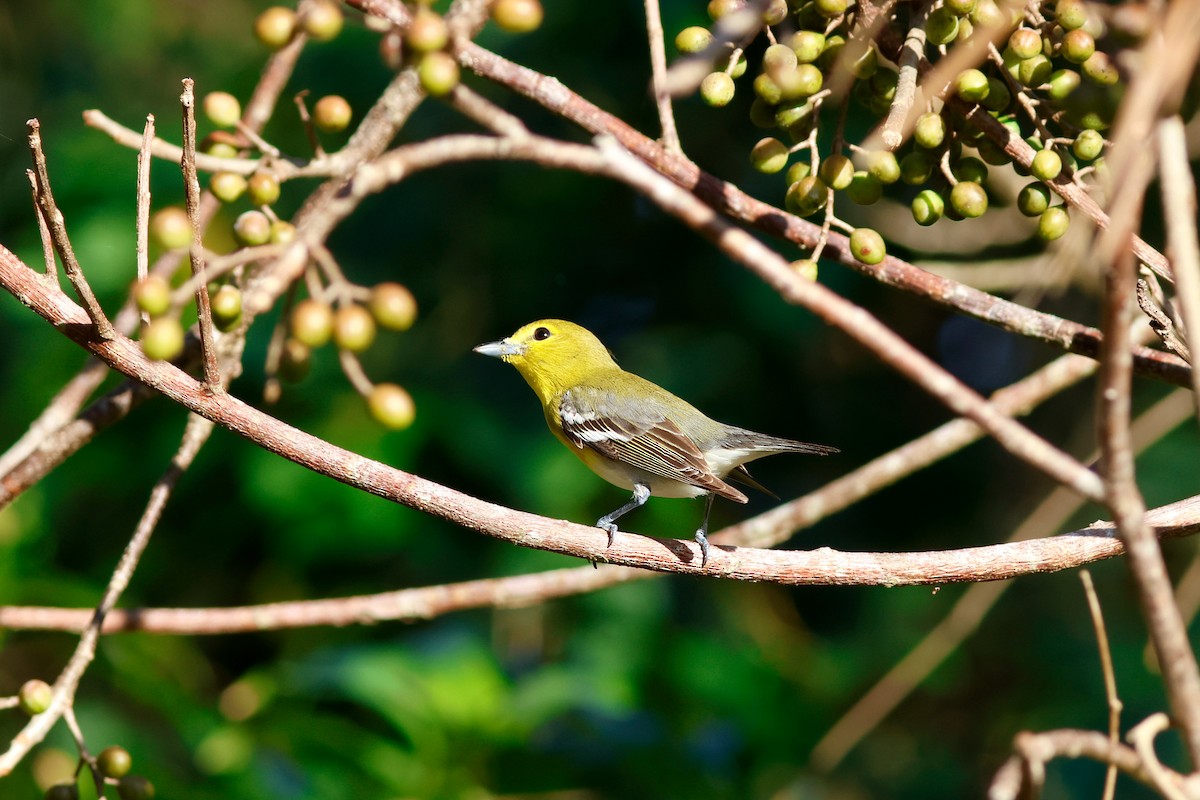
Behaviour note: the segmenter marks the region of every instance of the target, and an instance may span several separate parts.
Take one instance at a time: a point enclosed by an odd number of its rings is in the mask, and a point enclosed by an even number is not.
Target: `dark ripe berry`
[[[230,93],[217,91],[209,93],[203,98],[203,109],[205,114],[214,125],[224,128],[233,127],[241,117],[241,107],[239,101]]]
[[[882,198],[883,186],[879,180],[865,171],[856,171],[850,183],[846,188],[846,193],[852,202],[859,205],[870,205],[876,203]]]
[[[155,796],[155,790],[153,784],[143,776],[137,775],[128,775],[120,779],[117,785],[117,791],[121,800],[152,800]]]
[[[1084,77],[1101,86],[1109,86],[1115,84],[1119,79],[1119,74],[1115,65],[1107,55],[1100,51],[1096,51],[1081,64],[1081,70]]]
[[[901,178],[901,169],[894,153],[890,151],[873,151],[866,156],[867,171],[883,184],[891,185]]]
[[[1055,6],[1055,21],[1065,30],[1073,30],[1082,27],[1087,21],[1087,12],[1085,0],[1058,0]]]
[[[1095,41],[1091,34],[1084,30],[1078,29],[1066,33],[1063,37],[1060,52],[1065,59],[1076,64],[1083,64],[1095,53]]]
[[[1033,176],[1043,181],[1051,181],[1058,177],[1062,170],[1062,159],[1056,152],[1050,149],[1045,149],[1036,153],[1030,165],[1030,171]]]
[[[373,342],[376,334],[376,326],[373,316],[362,305],[350,304],[339,307],[335,313],[333,339],[338,348],[354,352],[365,351]]]
[[[674,42],[677,51],[682,54],[693,54],[701,52],[706,49],[713,40],[713,35],[708,29],[701,26],[691,26],[680,31],[676,36]]]
[[[128,751],[121,747],[116,745],[105,748],[97,757],[97,765],[103,775],[109,778],[120,778],[129,773],[132,765],[132,760]]]
[[[336,95],[328,95],[319,99],[313,108],[312,119],[317,128],[323,131],[333,133],[342,131],[348,127],[352,118],[352,110],[350,105],[343,97]]]
[[[32,679],[25,682],[21,687],[18,693],[18,702],[20,709],[30,717],[41,713],[48,709],[53,697],[53,691],[49,684],[39,679]]]
[[[79,800],[80,797],[77,786],[73,783],[59,783],[48,788],[43,796],[43,800]]]
[[[933,112],[923,113],[917,120],[913,132],[914,141],[920,146],[927,149],[935,149],[941,146],[946,137],[946,122],[940,114]]]
[[[394,430],[402,430],[408,428],[415,419],[415,404],[407,391],[395,384],[383,383],[375,386],[367,398],[368,407],[372,417],[381,424]]]
[[[292,223],[282,220],[274,220],[271,224],[270,236],[269,241],[273,244],[287,244],[295,240],[296,228]]]
[[[492,19],[504,30],[514,33],[526,33],[534,31],[541,25],[544,15],[544,10],[539,0],[496,0],[491,11]]]
[[[184,331],[180,322],[174,317],[163,316],[152,319],[143,329],[141,337],[141,346],[145,355],[152,360],[163,361],[173,360],[182,353],[184,342]]]
[[[788,147],[777,139],[768,137],[761,140],[753,147],[750,156],[751,164],[757,171],[768,174],[773,174],[783,170],[787,163],[789,154]]]
[[[979,69],[966,69],[958,75],[954,82],[954,91],[962,99],[969,102],[978,102],[986,97],[990,89],[987,77]]]
[[[443,51],[436,51],[424,55],[421,59],[418,66],[418,76],[423,89],[431,96],[440,97],[449,94],[458,84],[460,80],[460,68],[453,56]]]
[[[789,167],[785,176],[786,183],[789,187],[811,174],[811,164],[808,162],[800,161],[793,164]]]
[[[769,0],[766,8],[763,12],[762,17],[763,22],[767,25],[776,25],[782,22],[787,18],[788,12],[788,7],[787,0]]]
[[[825,46],[826,38],[824,34],[818,31],[802,30],[794,35],[791,41],[791,47],[800,63],[812,63],[819,58]]]
[[[1037,87],[1048,81],[1053,71],[1053,65],[1047,57],[1039,53],[1033,57],[1021,61],[1018,68],[1018,79],[1024,86]]]
[[[731,76],[723,72],[714,72],[709,74],[702,80],[700,88],[701,97],[710,107],[722,107],[728,104],[733,98],[735,91],[734,83]]]
[[[151,317],[160,316],[168,311],[171,305],[171,288],[168,281],[160,275],[152,274],[134,283],[132,293],[136,306]]]
[[[255,20],[254,29],[255,35],[262,44],[273,50],[277,50],[283,47],[291,40],[296,28],[296,15],[293,9],[279,6],[267,8]]]
[[[935,45],[941,45],[948,44],[957,38],[959,30],[959,16],[947,7],[943,6],[936,9],[928,15],[926,26],[926,34],[928,41]]]
[[[311,348],[294,338],[289,337],[284,340],[279,364],[279,377],[290,383],[295,383],[304,379],[309,373],[311,369]]]
[[[913,151],[902,158],[900,162],[900,179],[906,184],[915,186],[923,184],[929,180],[935,167],[935,160],[924,153],[917,151]]]
[[[925,226],[932,225],[943,216],[945,209],[944,201],[940,194],[931,189],[924,189],[915,196],[911,204],[911,209],[914,220],[920,225]]]
[[[344,18],[340,5],[330,0],[316,0],[309,8],[302,21],[303,28],[306,34],[316,41],[328,41],[336,38],[343,28]]]
[[[835,190],[842,190],[848,187],[853,179],[854,173],[854,168],[850,159],[842,154],[836,153],[830,155],[819,164],[819,176],[827,185]]]
[[[817,262],[811,259],[802,259],[791,262],[790,266],[798,275],[807,280],[816,281],[818,274],[818,266]]]
[[[220,171],[213,174],[210,179],[209,191],[223,203],[233,203],[244,194],[248,184],[246,178],[240,174],[231,172]]]
[[[952,188],[950,196],[950,203],[954,210],[966,218],[976,218],[983,215],[986,211],[988,206],[988,200],[986,192],[980,184],[972,181],[961,181]]]
[[[823,17],[830,19],[842,16],[846,11],[850,4],[849,0],[814,0],[814,6],[817,12]]]
[[[328,305],[310,298],[297,303],[293,309],[289,319],[289,327],[292,337],[310,348],[317,348],[327,344],[333,334],[333,311]]]
[[[886,248],[882,236],[875,230],[868,228],[856,228],[849,237],[849,244],[851,253],[856,259],[865,264],[872,265],[880,263],[886,255]]]
[[[957,180],[981,183],[988,177],[988,167],[978,158],[968,156],[959,158],[952,165],[952,173]]]
[[[407,287],[395,282],[385,282],[373,286],[368,303],[368,308],[378,324],[387,329],[397,331],[404,331],[409,329],[415,321],[418,309],[415,298]]]
[[[247,186],[250,202],[257,206],[273,204],[278,200],[281,192],[279,181],[274,175],[268,172],[259,171],[251,175],[247,182]]]
[[[1083,130],[1072,144],[1072,150],[1075,156],[1083,161],[1091,161],[1099,157],[1103,150],[1105,143],[1104,138],[1097,130]]]
[[[238,241],[245,245],[252,246],[265,244],[269,241],[271,233],[271,221],[264,213],[254,210],[242,212],[234,222],[233,231]]]
[[[449,34],[447,25],[443,17],[428,7],[423,6],[418,8],[413,17],[405,36],[405,42],[411,50],[420,53],[426,53],[443,49],[448,42]]]
[[[1022,60],[1028,59],[1042,53],[1042,39],[1038,32],[1028,28],[1020,27],[1010,35],[1008,46],[1016,57]]]
[[[1040,217],[1038,222],[1037,233],[1042,240],[1049,242],[1057,239],[1066,233],[1069,225],[1069,215],[1063,206],[1054,206],[1045,210]]]
[[[191,224],[186,212],[182,208],[172,206],[158,210],[149,220],[149,232],[152,239],[161,247],[166,250],[174,250],[190,246],[192,239],[192,231]]]
[[[798,181],[790,187],[785,198],[785,205],[788,209],[801,216],[808,216],[823,208],[827,201],[829,188],[819,176],[810,175]]]
[[[1064,99],[1079,87],[1081,80],[1079,73],[1069,69],[1061,69],[1052,73],[1048,82],[1049,86],[1047,93],[1053,100],[1060,100]]]
[[[214,323],[218,330],[225,332],[232,330],[241,322],[242,312],[242,292],[236,287],[228,283],[219,287],[210,297],[210,306]]]
[[[1039,216],[1049,207],[1051,196],[1050,189],[1043,183],[1037,182],[1026,185],[1018,193],[1017,206],[1021,213],[1028,217]]]

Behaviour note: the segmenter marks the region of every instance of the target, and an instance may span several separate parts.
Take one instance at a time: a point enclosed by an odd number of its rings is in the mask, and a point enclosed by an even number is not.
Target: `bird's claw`
[[[695,535],[695,540],[700,547],[702,556],[701,567],[702,569],[706,567],[709,554],[710,547],[704,530],[698,530]]]
[[[608,540],[607,547],[611,547],[613,543],[616,532],[618,532],[618,526],[613,520],[608,517],[603,517],[595,523],[597,527],[605,531],[608,535]]]

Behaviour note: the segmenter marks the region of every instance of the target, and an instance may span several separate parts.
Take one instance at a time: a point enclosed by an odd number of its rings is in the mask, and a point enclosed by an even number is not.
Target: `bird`
[[[715,421],[684,400],[652,382],[621,368],[601,341],[583,326],[560,319],[541,319],[525,325],[506,338],[474,347],[474,352],[497,358],[515,367],[539,398],[549,428],[553,435],[600,477],[633,493],[628,502],[596,521],[596,526],[607,532],[610,548],[618,529],[616,521],[654,496],[674,498],[706,497],[704,516],[694,538],[701,550],[701,569],[706,567],[709,556],[708,523],[715,496],[746,504],[749,497],[728,482],[733,481],[771,493],[751,476],[744,464],[762,457],[787,452],[827,455],[839,452],[837,448],[768,435]]]

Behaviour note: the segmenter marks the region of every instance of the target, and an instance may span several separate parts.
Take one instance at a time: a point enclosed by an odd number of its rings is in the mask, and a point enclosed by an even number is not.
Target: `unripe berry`
[[[821,178],[813,175],[809,175],[791,186],[785,198],[785,204],[789,209],[801,216],[809,216],[825,206],[828,198],[829,188]]]
[[[117,785],[117,791],[121,800],[152,800],[155,796],[155,790],[153,784],[143,776],[137,775],[128,775],[120,779]]]
[[[269,241],[273,244],[287,244],[295,240],[296,228],[292,223],[284,220],[273,220],[271,224],[270,237]]]
[[[778,105],[783,99],[783,93],[781,87],[767,73],[761,73],[755,77],[753,84],[753,88],[757,97],[770,106]],[[772,123],[769,127],[774,127],[773,110],[772,113]]]
[[[981,183],[987,179],[988,173],[987,167],[980,159],[969,156],[960,158],[952,164],[951,171],[955,178],[960,181],[967,181]]]
[[[836,190],[841,190],[847,188],[853,179],[854,169],[850,159],[842,154],[836,153],[829,156],[820,163],[819,174],[822,180],[830,187]]]
[[[103,775],[109,778],[120,778],[129,773],[132,765],[131,755],[123,748],[115,745],[106,748],[97,755],[97,765]]]
[[[680,31],[676,36],[674,42],[677,51],[682,54],[693,54],[701,52],[707,48],[713,39],[713,35],[707,28],[700,26],[691,26]]]
[[[223,203],[232,203],[241,197],[247,189],[248,183],[245,177],[237,173],[221,171],[213,174],[210,179],[209,189],[215,197]]]
[[[1049,206],[1051,195],[1050,189],[1044,183],[1036,182],[1027,185],[1018,193],[1017,206],[1021,213],[1027,216],[1040,216]]]
[[[496,0],[491,9],[492,18],[501,29],[514,33],[525,33],[534,31],[541,25],[544,15],[544,10],[539,0]]]
[[[969,102],[978,102],[986,97],[990,89],[987,77],[979,70],[974,68],[965,70],[959,74],[954,83],[954,91],[962,99]]]
[[[171,301],[171,288],[167,280],[160,275],[152,274],[134,283],[132,290],[133,298],[138,308],[153,317],[163,315],[170,309]]]
[[[800,63],[810,63],[816,61],[820,56],[825,46],[826,38],[824,34],[817,31],[801,30],[794,35],[791,41],[791,46]]]
[[[232,330],[241,322],[242,312],[242,293],[237,287],[230,284],[226,284],[219,287],[210,297],[210,307],[214,323],[218,330],[225,332]]]
[[[851,253],[856,259],[865,264],[872,265],[880,263],[886,255],[886,248],[882,236],[875,230],[868,228],[856,228],[849,237],[849,244]]]
[[[250,202],[257,206],[274,204],[279,198],[281,191],[278,179],[272,173],[260,171],[251,175],[247,182],[247,186]]]
[[[784,21],[787,17],[789,10],[787,0],[769,0],[762,14],[762,20],[767,25],[776,25]]]
[[[914,186],[923,184],[929,180],[935,167],[935,162],[927,155],[918,151],[913,151],[902,158],[900,162],[900,179],[906,184]]]
[[[1016,57],[1022,60],[1028,59],[1042,52],[1042,40],[1039,33],[1031,29],[1022,27],[1014,31],[1010,36],[1008,46]]]
[[[787,163],[789,154],[788,147],[775,138],[768,137],[761,140],[752,148],[750,157],[752,165],[757,171],[768,174],[773,174],[783,170]]]
[[[1030,165],[1030,171],[1033,176],[1043,181],[1051,181],[1058,177],[1062,170],[1062,159],[1056,152],[1050,149],[1045,149],[1036,153]]]
[[[368,408],[373,418],[386,427],[396,430],[407,429],[415,419],[415,404],[407,391],[395,384],[384,383],[376,385],[367,398]]]
[[[709,0],[707,7],[707,12],[710,18],[715,21],[732,12],[743,8],[746,4],[746,0]]]
[[[49,684],[39,679],[32,679],[25,682],[21,687],[18,694],[19,705],[22,711],[30,716],[34,716],[47,710],[53,698],[53,691]]]
[[[722,107],[728,104],[733,98],[735,89],[732,77],[722,72],[714,72],[709,74],[702,80],[700,88],[701,97],[710,107]]]
[[[867,171],[883,184],[891,185],[901,178],[901,169],[894,153],[890,151],[874,151],[867,156]]]
[[[338,348],[354,352],[360,352],[367,349],[373,343],[376,333],[375,321],[371,314],[361,305],[351,304],[339,307],[335,313],[333,338]]]
[[[859,205],[870,205],[876,203],[882,198],[883,186],[881,182],[866,171],[855,171],[851,182],[846,188],[846,193],[852,202]]]
[[[448,27],[443,17],[428,7],[420,6],[413,17],[405,36],[405,41],[410,49],[419,53],[426,53],[443,49],[447,44],[449,37]]]
[[[812,64],[800,64],[789,74],[787,84],[782,87],[785,99],[806,98],[820,91],[823,84],[823,75],[820,69]]]
[[[344,18],[342,11],[339,5],[331,0],[316,0],[309,8],[302,22],[304,30],[315,41],[328,41],[336,38],[343,28]]]
[[[802,259],[791,262],[790,266],[798,275],[807,280],[816,281],[818,274],[818,266],[817,262],[811,259]]]
[[[940,194],[931,189],[924,189],[915,196],[911,204],[911,209],[914,220],[920,225],[925,226],[932,225],[943,216],[945,209],[944,201]]]
[[[1072,150],[1075,156],[1083,161],[1091,161],[1099,157],[1103,150],[1105,142],[1103,137],[1097,130],[1083,130],[1072,145]]]
[[[1052,73],[1049,80],[1049,86],[1047,93],[1053,100],[1063,100],[1079,87],[1081,80],[1079,73],[1069,69],[1061,69]]]
[[[1063,206],[1055,206],[1045,210],[1039,218],[1037,233],[1042,240],[1049,242],[1057,239],[1066,233],[1069,225],[1069,215]]]
[[[415,298],[406,286],[393,282],[384,282],[375,286],[371,291],[368,307],[378,324],[385,328],[396,331],[405,331],[411,327],[417,315],[417,304]]]
[[[166,361],[174,359],[182,353],[184,342],[184,331],[180,322],[175,317],[161,316],[153,319],[143,328],[141,339],[141,346],[144,353],[148,358],[158,361]]]
[[[986,211],[988,206],[988,200],[986,192],[980,184],[972,181],[960,181],[951,190],[950,199],[952,208],[958,213],[967,218],[976,218],[983,215]]]
[[[1018,68],[1018,79],[1024,86],[1037,87],[1048,81],[1053,72],[1053,65],[1047,57],[1039,53],[1031,58],[1021,61]]]
[[[980,103],[987,110],[999,113],[1004,112],[1010,105],[1012,96],[1006,83],[1001,79],[988,77],[988,92]]]
[[[423,89],[431,96],[438,97],[447,95],[457,86],[460,80],[460,68],[457,62],[450,54],[443,51],[438,51],[425,54],[418,65],[418,76]]]
[[[944,6],[936,9],[928,15],[926,26],[926,34],[928,41],[935,45],[943,45],[948,44],[957,38],[959,29],[959,17],[951,10]]]
[[[192,231],[191,224],[186,212],[182,208],[171,206],[159,210],[150,218],[149,231],[151,238],[161,247],[166,250],[174,250],[190,246],[192,239]]]
[[[271,220],[263,213],[256,210],[242,212],[234,222],[233,229],[236,238],[243,244],[253,246],[265,244],[269,241],[271,233]]]
[[[296,25],[296,14],[291,8],[276,6],[267,9],[260,14],[256,20],[254,26],[255,35],[261,43],[273,50],[277,50],[285,46],[291,39],[294,33]]]
[[[352,110],[350,105],[343,97],[336,95],[328,95],[319,99],[314,107],[312,117],[317,128],[323,131],[332,133],[339,132],[348,127],[352,118]]]
[[[943,6],[959,16],[964,16],[970,14],[975,8],[977,4],[977,0],[947,0]]]
[[[786,183],[789,187],[811,174],[811,163],[803,161],[798,161],[789,167],[785,176]]]
[[[1055,6],[1055,21],[1065,30],[1073,30],[1082,27],[1087,21],[1086,3],[1082,0],[1058,0]]]
[[[780,72],[794,70],[798,63],[798,59],[793,49],[785,44],[775,44],[768,47],[764,53],[762,59],[763,68],[766,73],[773,76]]]
[[[814,0],[816,11],[823,17],[830,19],[842,16],[846,11],[850,4],[849,0]]]
[[[1080,65],[1084,77],[1101,86],[1109,86],[1115,84],[1119,79],[1119,72],[1106,53],[1096,51]]]
[[[920,146],[929,149],[935,149],[941,146],[945,138],[946,132],[946,126],[945,121],[941,115],[935,112],[929,112],[922,114],[917,120],[913,132],[914,141]]]
[[[310,348],[321,347],[329,341],[333,333],[333,311],[328,305],[310,298],[297,303],[290,314],[289,327],[292,337]]]
[[[79,800],[80,796],[76,784],[72,783],[59,783],[48,788],[43,796],[43,800]]]
[[[1081,28],[1066,33],[1063,37],[1060,52],[1065,59],[1076,64],[1083,64],[1095,53],[1095,41],[1091,34]]]
[[[230,93],[218,91],[209,93],[203,99],[203,109],[205,114],[213,124],[223,128],[233,127],[239,120],[241,116],[241,107],[239,101]]]

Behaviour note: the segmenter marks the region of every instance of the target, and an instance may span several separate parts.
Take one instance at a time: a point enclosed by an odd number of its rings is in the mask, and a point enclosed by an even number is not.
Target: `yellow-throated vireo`
[[[745,504],[747,496],[726,482],[725,478],[766,491],[745,469],[746,462],[777,453],[792,452],[827,455],[838,452],[836,448],[771,436],[714,421],[683,400],[651,382],[621,369],[598,338],[581,326],[563,320],[547,319],[529,323],[507,338],[475,347],[475,352],[500,358],[516,367],[540,399],[550,431],[597,474],[617,486],[633,491],[632,499],[595,523],[608,533],[610,547],[621,516],[645,503],[651,495],[666,497],[707,497],[703,521],[694,536],[702,551],[702,568],[708,560],[707,526],[713,498],[717,495]]]

